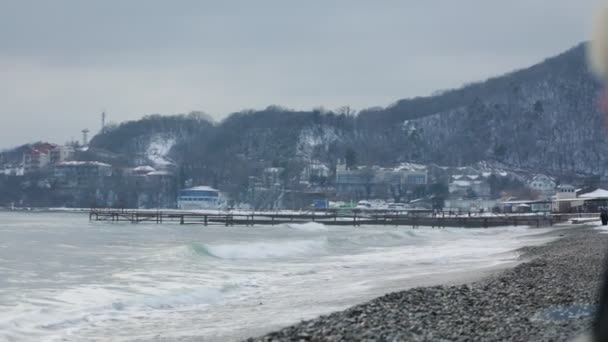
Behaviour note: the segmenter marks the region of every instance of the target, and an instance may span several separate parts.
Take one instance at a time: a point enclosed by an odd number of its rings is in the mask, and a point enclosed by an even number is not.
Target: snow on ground
[[[596,226],[592,229],[599,231],[602,234],[608,234],[608,226],[606,226],[602,225],[600,220],[599,217],[598,217],[596,222],[588,222],[586,223],[593,224]]]
[[[173,164],[168,157],[169,152],[176,142],[176,137],[170,136],[160,134],[152,137],[149,145],[146,151],[146,155],[149,160],[157,166],[163,166]]]

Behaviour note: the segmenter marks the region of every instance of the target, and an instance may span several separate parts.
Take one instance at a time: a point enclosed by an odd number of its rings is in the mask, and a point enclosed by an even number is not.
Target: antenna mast
[[[102,134],[105,133],[106,119],[106,113],[104,110],[101,114],[101,132]]]

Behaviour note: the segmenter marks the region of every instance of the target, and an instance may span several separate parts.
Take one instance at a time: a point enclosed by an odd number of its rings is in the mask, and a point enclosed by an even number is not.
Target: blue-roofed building
[[[177,200],[179,209],[184,209],[188,210],[195,209],[220,209],[223,205],[224,202],[222,198],[221,193],[217,190],[208,186],[199,186],[181,190],[180,189]]]

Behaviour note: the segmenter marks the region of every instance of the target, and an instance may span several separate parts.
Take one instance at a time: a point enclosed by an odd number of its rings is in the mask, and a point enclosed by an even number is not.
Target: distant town
[[[247,185],[245,201],[236,201],[223,191],[208,184],[195,184],[193,180],[182,178],[179,166],[167,160],[144,158],[134,161],[136,166],[122,167],[95,160],[84,159],[88,146],[86,131],[82,141],[61,145],[42,142],[29,145],[21,151],[20,163],[11,163],[0,153],[0,176],[4,190],[0,205],[9,208],[38,207],[75,207],[205,209],[305,210],[318,209],[345,209],[405,211],[419,209],[459,213],[522,213],[577,212],[596,211],[605,205],[608,198],[608,191],[601,189],[599,177],[583,177],[572,179],[572,184],[543,174],[530,174],[484,163],[468,167],[450,167],[404,163],[390,167],[355,165],[355,151],[348,152],[344,159],[337,160],[334,167],[320,162],[312,162],[304,166],[297,185],[288,185],[284,178],[285,169],[280,167],[265,167],[260,174],[251,174]]]

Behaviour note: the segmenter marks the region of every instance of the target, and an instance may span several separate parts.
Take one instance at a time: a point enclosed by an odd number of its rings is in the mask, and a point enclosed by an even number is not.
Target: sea
[[[457,279],[466,280],[483,272],[512,265],[518,258],[519,247],[545,243],[550,239],[546,229],[515,227],[481,229],[379,226],[336,227],[313,223],[247,227],[89,222],[86,214],[62,213],[0,212],[0,341],[232,341],[262,334],[304,320],[347,308],[390,292],[418,286],[445,283]]]

